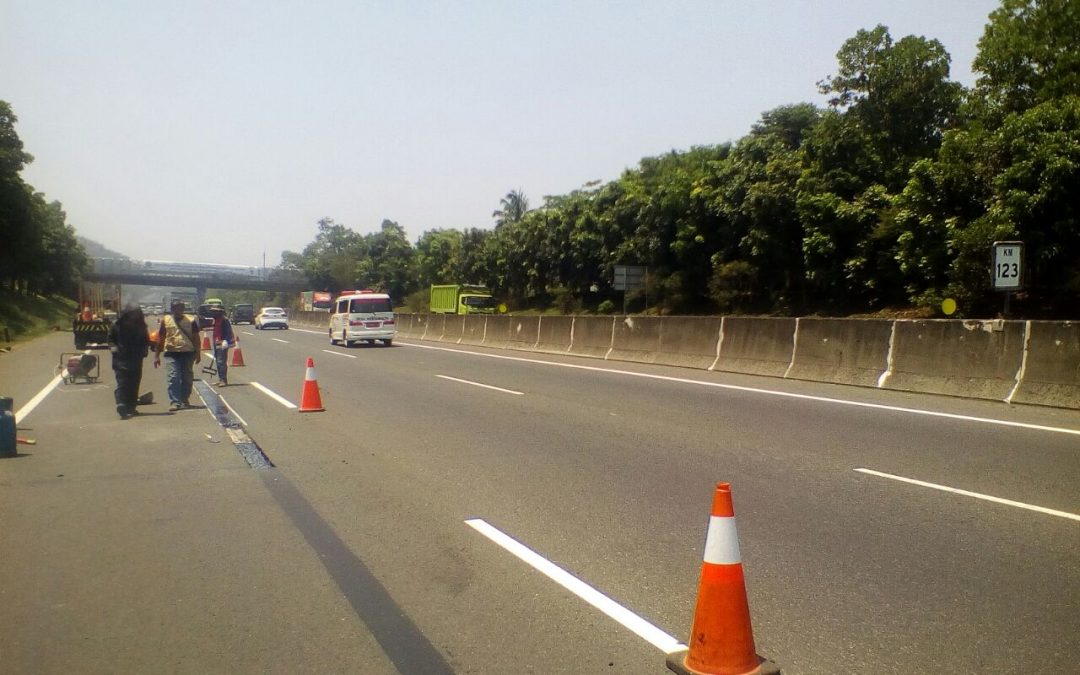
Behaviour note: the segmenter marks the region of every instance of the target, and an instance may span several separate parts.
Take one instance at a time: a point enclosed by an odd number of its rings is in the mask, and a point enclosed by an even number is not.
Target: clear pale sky
[[[565,194],[592,180],[611,181],[644,157],[739,139],[766,109],[797,102],[825,103],[814,85],[836,71],[835,53],[857,30],[885,24],[895,40],[911,33],[941,40],[952,57],[952,79],[972,85],[971,63],[988,16],[1000,3],[989,0],[669,0],[613,2],[475,1],[156,2],[152,0],[0,0],[0,99],[10,102],[19,120],[16,130],[35,160],[23,171],[24,180],[63,205],[78,233],[135,258],[259,265],[279,263],[281,250],[300,250],[315,237],[318,219],[329,216],[361,233],[376,231],[384,218],[400,222],[413,242],[427,229],[489,227],[501,196],[520,188],[537,207],[545,194]]]

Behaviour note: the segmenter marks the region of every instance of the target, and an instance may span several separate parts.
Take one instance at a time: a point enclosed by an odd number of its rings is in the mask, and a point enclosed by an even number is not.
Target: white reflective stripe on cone
[[[718,564],[741,564],[741,555],[737,535],[735,517],[725,517],[711,516],[709,524],[703,560],[707,563]]]
[[[305,381],[315,381],[316,379],[315,371],[314,367],[306,368]]]

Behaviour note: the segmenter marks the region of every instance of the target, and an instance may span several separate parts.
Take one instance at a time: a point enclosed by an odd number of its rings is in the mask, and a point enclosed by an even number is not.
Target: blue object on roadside
[[[13,412],[13,399],[10,397],[0,397],[0,456],[15,456],[17,453],[16,445],[17,447],[16,425],[15,416]]]

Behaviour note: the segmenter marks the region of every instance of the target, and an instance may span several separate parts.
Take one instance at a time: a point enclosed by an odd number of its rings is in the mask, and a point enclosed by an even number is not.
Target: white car
[[[277,307],[263,307],[253,321],[256,329],[276,328],[285,329],[289,328],[288,316],[283,308]]]

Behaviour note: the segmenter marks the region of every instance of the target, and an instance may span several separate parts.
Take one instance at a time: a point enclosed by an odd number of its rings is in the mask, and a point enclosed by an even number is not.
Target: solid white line
[[[323,349],[323,352],[337,355],[354,359],[357,358],[355,355],[347,354],[331,350]]]
[[[864,468],[856,468],[854,471],[929,488],[975,498],[1024,509],[1064,518],[1080,521],[1080,515],[1070,513],[987,495],[895,475]]]
[[[666,654],[670,654],[687,648],[673,637],[543,557],[521,543],[492,526],[482,519],[471,519],[464,522],[489,539],[613,619]]]
[[[285,340],[277,338],[272,338],[272,340],[282,343],[284,343],[288,344],[290,342]]]
[[[1080,436],[1080,430],[979,417],[856,401],[727,384],[628,371],[591,366],[475,352],[466,350],[398,342],[402,346],[452,352],[482,357],[613,374],[680,383],[773,396],[905,413],[1010,427],[1067,434]]]
[[[57,374],[50,382],[21,408],[15,412],[15,424],[17,425],[39,405],[44,399],[63,379],[62,374]]]
[[[524,395],[524,392],[516,391],[466,380],[443,375],[436,375],[436,377],[456,382],[493,390],[514,395]]]
[[[277,401],[287,408],[294,409],[298,407],[286,399],[257,382],[250,382],[251,385]]]
[[[294,331],[299,332],[315,334],[325,336],[329,333],[326,329],[318,331],[293,327],[290,327],[289,331]]]

